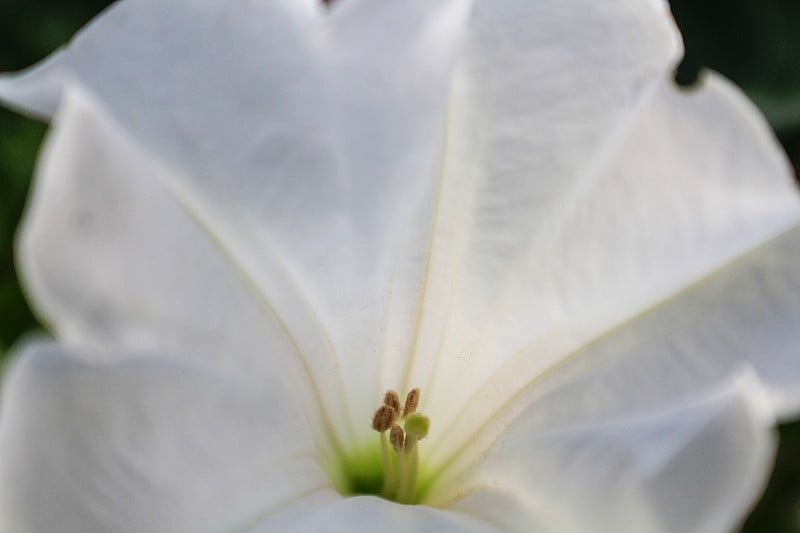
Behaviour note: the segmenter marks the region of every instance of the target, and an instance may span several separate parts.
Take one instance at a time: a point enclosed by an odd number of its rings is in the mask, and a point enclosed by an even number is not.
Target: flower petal
[[[204,206],[197,212],[204,224],[213,229],[275,310],[298,348],[316,358],[310,366],[322,382],[341,369],[354,419],[364,419],[380,394],[377,376],[392,279],[401,276],[408,291],[393,291],[400,300],[393,306],[400,322],[413,323],[430,219],[441,155],[443,114],[451,70],[469,4],[468,0],[381,2],[354,0],[333,5],[328,15],[295,7],[294,0],[244,2],[233,11],[225,2],[132,0],[118,4],[79,35],[69,48],[34,72],[0,83],[0,96],[48,112],[64,79],[77,78],[91,89],[141,145],[181,171],[183,187]]]
[[[320,395],[309,377],[303,356],[286,337],[280,322],[208,231],[192,217],[192,206],[180,201],[171,187],[175,173],[135,145],[82,88],[70,88],[47,142],[20,236],[18,257],[22,276],[35,308],[49,324],[58,339],[85,360],[112,362],[126,354],[138,352],[155,353],[185,365],[237,379],[270,391],[276,402],[296,405],[294,416],[303,417],[303,407],[308,408],[314,428],[319,429],[325,445],[336,444],[321,405],[306,401]]]
[[[563,420],[561,427],[544,428],[536,422],[536,405],[523,414],[466,479],[460,496],[447,507],[471,513],[504,526],[507,531],[529,531],[530,524],[558,518],[558,531],[679,532],[730,531],[763,488],[771,466],[776,444],[771,409],[754,375],[746,374],[687,403],[589,425],[575,425]]]
[[[16,531],[123,532],[223,531],[247,525],[248,521],[319,490],[330,490],[328,478],[317,463],[305,420],[291,405],[245,383],[168,362],[159,355],[137,353],[135,358],[102,366],[78,362],[55,345],[41,342],[24,347],[5,378],[0,419],[0,512],[4,526]]]
[[[664,1],[656,0],[613,0],[600,3],[589,0],[544,1],[514,0],[478,0],[474,4],[465,47],[456,71],[449,109],[443,182],[431,252],[422,319],[416,332],[412,368],[403,368],[404,358],[397,358],[399,368],[388,366],[386,376],[407,375],[403,388],[428,384],[443,337],[462,333],[449,331],[451,314],[485,314],[470,325],[478,337],[484,332],[473,324],[491,324],[496,307],[491,301],[509,292],[505,284],[528,258],[545,221],[562,208],[565,196],[615,149],[641,105],[679,58],[682,43]],[[463,346],[452,356],[463,359],[482,357],[474,347]],[[527,305],[536,305],[531,291],[521,291]],[[501,317],[504,322],[516,321],[515,311]],[[456,298],[460,290],[469,293],[463,303]],[[408,350],[398,339],[388,343]]]
[[[455,272],[451,301],[441,304],[452,309],[441,335],[438,368],[432,381],[429,416],[451,423],[442,429],[449,439],[433,460],[446,460],[449,450],[471,440],[488,423],[498,428],[522,408],[543,374],[558,372],[567,359],[589,357],[580,350],[622,325],[635,332],[639,315],[660,304],[696,283],[708,284],[720,268],[792,227],[800,217],[800,203],[787,161],[760,116],[738,91],[717,76],[707,75],[701,87],[686,95],[667,80],[644,102],[614,155],[603,169],[574,183],[550,212],[528,211],[528,205],[506,195],[506,210],[517,212],[520,228],[532,231],[526,252],[490,255],[493,241],[505,242],[505,234],[495,227],[488,212],[499,207],[477,203],[469,244],[456,262],[466,265],[464,273]],[[637,368],[643,350],[655,354],[674,371],[662,377],[656,395],[708,386],[744,362],[751,361],[777,398],[798,382],[797,367],[787,362],[798,339],[785,320],[799,313],[790,295],[797,292],[797,253],[788,240],[771,253],[775,260],[750,259],[745,270],[731,275],[726,287],[734,292],[720,300],[688,298],[676,311],[699,320],[712,313],[719,321],[709,325],[703,343],[698,335],[688,340],[676,319],[642,327],[638,350],[624,351],[630,368]],[[759,330],[744,330],[738,314],[747,305],[736,300],[735,291],[745,291],[751,305],[760,307]],[[647,347],[646,338],[652,342],[687,342],[678,358],[673,344]],[[744,343],[738,350],[717,341],[735,335]],[[655,331],[664,333],[654,340],[644,336]],[[589,374],[596,360],[591,357],[586,367]],[[692,370],[705,365],[704,373]],[[787,369],[790,375],[775,378]]]
[[[627,323],[623,324],[574,354],[523,394],[518,401],[547,404],[539,411],[540,418],[555,421],[567,415],[576,420],[589,420],[625,412],[632,404],[642,407],[681,397],[721,379],[733,368],[745,366],[755,370],[766,389],[770,406],[779,418],[794,418],[800,406],[800,371],[797,364],[800,339],[796,326],[800,320],[800,303],[797,299],[800,283],[800,225],[785,233]]]
[[[400,533],[412,531],[430,531],[455,533],[500,531],[490,523],[461,512],[456,511],[435,509],[427,506],[410,506],[397,504],[377,497],[363,496],[343,499],[330,495],[324,495],[314,500],[306,499],[259,523],[250,531],[255,532],[278,531],[289,531],[301,533],[315,533],[320,531],[347,533],[357,531],[379,531],[389,533]]]
[[[270,324],[269,315],[260,308],[258,298],[240,278],[234,266],[168,189],[169,170],[135,145],[82,88],[71,88],[45,146],[20,235],[18,255],[24,282],[37,310],[62,342],[81,347],[84,357],[96,359],[122,356],[105,350],[110,346],[124,346],[132,350],[159,350],[167,356],[214,365],[244,366],[243,371],[251,371],[264,356],[262,352]],[[273,327],[274,339],[281,339]]]
[[[37,310],[64,343],[81,346],[87,357],[119,357],[104,350],[110,345],[146,350],[158,348],[166,355],[192,360],[213,359],[222,360],[236,353],[245,359],[235,363],[239,365],[256,356],[265,337],[260,331],[270,321],[228,260],[172,194],[167,185],[169,170],[147,153],[137,148],[82,88],[74,87],[69,93],[47,139],[20,235],[18,257],[24,282]]]
[[[152,0],[129,0],[115,3],[84,29],[67,45],[33,67],[19,74],[0,76],[0,98],[21,111],[46,119],[56,113],[66,82],[76,78],[93,87],[115,85],[118,92],[116,101],[129,108],[137,104],[131,96],[145,92],[160,94],[163,103],[183,95],[185,103],[200,103],[201,94],[172,92],[188,85],[198,65],[187,64],[192,57],[203,57],[207,62],[206,80],[216,78],[213,67],[225,67],[225,57],[242,60],[226,67],[237,69],[244,62],[250,66],[262,56],[250,52],[262,49],[268,54],[277,52],[273,46],[298,42],[302,26],[316,23],[321,13],[321,4],[315,0],[277,0],[264,5],[254,2],[244,2],[235,10],[225,9],[225,5],[214,1],[158,3]],[[304,47],[282,49],[287,65],[305,54]],[[150,120],[160,111],[157,107],[143,107],[139,109],[143,121]],[[180,58],[186,62],[184,69],[176,69],[164,78],[166,64],[176,62]],[[242,30],[239,35],[225,35],[225,27],[239,23]],[[238,47],[246,40],[254,40],[254,47],[246,50]],[[198,33],[206,33],[205,43],[196,38]],[[218,32],[210,31],[216,23]]]

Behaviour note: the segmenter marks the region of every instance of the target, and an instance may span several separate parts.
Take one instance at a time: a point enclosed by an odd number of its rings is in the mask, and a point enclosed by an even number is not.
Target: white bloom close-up
[[[776,453],[776,423],[796,417],[800,409],[800,204],[790,165],[765,121],[734,85],[710,71],[686,91],[672,81],[683,47],[666,2],[657,0],[339,0],[326,7],[320,0],[121,0],[95,19],[66,46],[28,71],[0,76],[0,101],[51,124],[17,242],[17,260],[28,298],[50,334],[20,342],[0,388],[0,531],[7,532],[493,531],[714,532],[736,528],[762,492]]]

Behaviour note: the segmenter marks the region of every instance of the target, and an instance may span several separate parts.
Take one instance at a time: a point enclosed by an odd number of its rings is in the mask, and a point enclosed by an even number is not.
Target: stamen
[[[391,496],[395,489],[395,473],[389,451],[389,446],[387,440],[386,432],[382,432],[380,436],[383,467],[384,473],[382,494],[386,497]]]
[[[407,393],[404,407],[402,416],[406,417],[410,414],[416,412],[419,404],[421,394],[419,388],[415,388]]]
[[[388,405],[381,405],[376,411],[373,417],[372,424],[372,428],[376,431],[383,433],[391,428],[397,417],[397,413],[394,408]]]
[[[400,400],[397,392],[393,390],[389,390],[385,393],[384,400],[384,404],[392,407],[397,413],[401,412]]]
[[[404,444],[405,440],[405,436],[403,430],[399,425],[396,424],[392,426],[390,434],[390,441],[395,452],[399,454],[403,451]]]
[[[395,483],[394,478],[394,470],[389,452],[386,431],[393,427],[395,421],[398,413],[392,406],[383,404],[379,407],[373,415],[372,428],[380,433],[381,451],[384,474],[383,481],[384,479],[383,493],[388,496],[393,492]]]
[[[418,441],[427,437],[430,427],[430,420],[425,416],[416,412],[420,401],[420,389],[415,388],[408,392],[401,412],[399,396],[394,390],[389,390],[384,394],[383,404],[376,411],[373,417],[372,426],[380,435],[384,474],[383,496],[402,503],[411,504],[416,501],[417,484],[419,464],[418,451]],[[389,444],[394,451],[395,457],[390,456]]]

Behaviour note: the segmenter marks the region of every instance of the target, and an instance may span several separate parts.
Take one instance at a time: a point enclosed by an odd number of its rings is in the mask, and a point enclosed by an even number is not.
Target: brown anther
[[[405,417],[412,413],[416,412],[417,408],[419,404],[420,398],[421,393],[419,388],[414,388],[407,394],[403,411],[403,417]]]
[[[401,413],[401,408],[399,396],[397,392],[390,389],[385,393],[384,398],[384,404],[392,407],[397,413]]]
[[[389,439],[392,446],[396,453],[402,452],[404,445],[405,440],[405,436],[402,428],[398,425],[394,424],[391,428]]]
[[[397,411],[392,407],[388,405],[383,405],[378,408],[373,416],[372,424],[372,428],[378,432],[382,433],[391,428],[397,417]]]

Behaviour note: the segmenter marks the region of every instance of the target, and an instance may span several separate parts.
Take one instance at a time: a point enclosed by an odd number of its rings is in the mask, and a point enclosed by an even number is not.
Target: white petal
[[[315,459],[313,444],[302,416],[266,391],[214,374],[200,372],[141,354],[136,359],[100,366],[76,362],[55,345],[41,343],[27,346],[9,370],[4,384],[0,422],[0,514],[3,525],[15,531],[126,532],[223,531],[245,526],[253,520],[320,490],[330,490],[328,480]]]
[[[184,69],[173,71],[169,78],[153,77],[154,72],[164,76],[164,64],[177,61],[179,53],[185,61],[193,57],[205,57],[209,69],[204,78],[216,78],[213,67],[225,67],[224,57],[243,59],[251,66],[260,59],[260,54],[246,53],[238,41],[254,40],[255,47],[246,52],[267,48],[267,53],[275,54],[267,45],[297,42],[300,26],[318,21],[321,10],[317,0],[275,0],[266,6],[251,2],[242,2],[236,10],[225,9],[226,5],[213,1],[160,3],[150,0],[128,0],[116,2],[83,30],[66,46],[33,67],[20,73],[0,75],[0,98],[13,107],[38,117],[49,118],[56,112],[65,84],[72,78],[77,78],[87,84],[108,86],[114,83],[119,91],[117,101],[128,100],[127,106],[136,105],[131,95],[143,93],[138,88],[150,86],[150,94],[160,94],[164,103],[180,94],[174,92],[178,86],[168,83],[182,80],[186,84],[196,72],[197,65],[185,65]],[[224,36],[224,26],[240,24],[242,35],[228,35],[226,40],[220,40],[219,35],[209,31],[215,23]],[[283,52],[288,61],[304,54],[304,50],[287,47]],[[187,102],[199,102],[197,93],[184,93]],[[142,108],[144,115],[157,114],[158,108]],[[190,38],[204,31],[207,38],[205,42]],[[228,68],[242,68],[232,64]]]
[[[310,368],[324,381],[339,367],[345,374],[350,403],[358,420],[365,417],[380,393],[377,375],[392,277],[401,277],[404,290],[396,290],[398,321],[410,324],[417,307],[421,273],[439,166],[443,116],[450,72],[469,2],[465,0],[392,2],[350,1],[334,5],[328,16],[295,7],[294,1],[245,1],[234,10],[218,0],[191,1],[130,0],[117,5],[83,32],[67,50],[34,73],[0,83],[0,94],[17,103],[48,111],[56,97],[51,90],[73,76],[89,87],[141,144],[180,170],[188,193],[197,195],[203,223],[213,228],[282,318],[288,333],[303,352],[316,354]]]
[[[755,370],[767,390],[772,410],[781,418],[793,418],[800,407],[800,368],[798,361],[800,306],[797,295],[800,290],[800,225],[721,269],[675,296],[612,331],[580,350],[522,394],[519,402],[538,402],[541,420],[557,421],[568,415],[572,420],[591,420],[628,410],[633,405],[644,407],[687,395],[709,383],[721,380],[731,368],[749,367]]]
[[[639,332],[637,348],[622,353],[630,370],[624,387],[636,388],[638,374],[659,358],[659,368],[671,367],[651,389],[657,398],[710,385],[744,362],[752,362],[777,399],[795,389],[800,375],[789,359],[798,339],[789,324],[800,302],[790,300],[798,286],[796,245],[787,240],[760,260],[757,254],[725,283],[731,294],[686,299],[669,320],[663,314],[648,327],[634,320],[642,313],[696,283],[699,288],[717,278],[721,267],[792,227],[800,217],[800,202],[787,162],[762,119],[740,93],[718,77],[708,75],[702,87],[683,95],[666,79],[642,106],[607,167],[577,182],[555,205],[556,212],[527,211],[528,203],[517,204],[509,195],[507,210],[516,211],[522,228],[531,228],[530,245],[524,253],[488,255],[496,240],[502,248],[506,233],[492,233],[491,207],[479,202],[468,247],[458,261],[467,266],[454,287],[450,313],[441,337],[437,372],[431,388],[432,419],[447,420],[448,442],[433,460],[444,460],[445,449],[470,441],[485,423],[501,428],[537,391],[537,380],[551,371],[558,371],[567,359],[588,357],[587,376],[597,360],[579,351],[621,325]],[[685,325],[713,314],[716,321],[701,335],[686,336]],[[743,329],[742,309],[758,307],[758,329]],[[673,318],[682,314],[686,323]]]
[[[67,346],[77,347],[79,356],[92,361],[109,361],[138,352],[155,353],[197,368],[243,380],[268,391],[278,401],[295,404],[294,416],[303,416],[302,407],[307,408],[326,446],[332,443],[321,403],[312,401],[321,394],[310,381],[303,356],[287,338],[278,319],[212,235],[192,217],[191,206],[179,201],[169,187],[175,174],[129,140],[125,134],[82,89],[71,88],[48,139],[19,241],[19,260],[23,279],[33,304],[60,341]]]
[[[313,499],[309,498],[298,502],[260,523],[249,531],[253,533],[276,531],[290,531],[300,533],[316,533],[321,531],[335,533],[366,532],[377,531],[389,533],[398,533],[431,531],[452,533],[483,532],[500,531],[493,524],[463,512],[436,509],[425,506],[412,506],[402,505],[375,497],[365,496],[343,499],[330,495],[325,495]]]
[[[110,344],[136,349],[158,349],[175,357],[220,359],[229,349],[249,359],[247,352],[257,351],[259,332],[266,315],[258,309],[258,297],[238,278],[235,267],[177,201],[165,183],[169,170],[129,141],[122,130],[108,118],[87,93],[76,86],[70,93],[47,139],[19,239],[19,259],[26,288],[44,321],[51,324],[59,339],[85,348],[87,357],[115,357],[120,355],[102,352]]]
[[[536,405],[520,417],[467,478],[460,490],[466,491],[447,506],[499,523],[509,531],[531,531],[531,524],[544,523],[543,531],[679,532],[684,533],[732,530],[762,489],[768,475],[775,449],[771,409],[754,375],[745,375],[684,405],[603,421],[595,425],[572,425],[565,420],[560,427],[545,429],[535,421]]]
[[[451,325],[452,315],[468,315],[454,321],[469,320],[476,336],[484,333],[473,325],[491,323],[498,306],[491,301],[517,289],[506,288],[511,275],[527,261],[545,220],[561,209],[565,196],[616,148],[642,102],[676,62],[681,52],[680,39],[665,2],[658,0],[566,1],[482,0],[475,1],[465,47],[456,72],[448,113],[447,146],[442,191],[431,251],[422,322],[418,328],[413,368],[389,368],[387,375],[406,374],[406,385],[426,386],[444,337],[462,334],[459,324]],[[486,357],[465,342],[453,356],[460,359]],[[548,305],[531,301],[532,291],[523,291],[527,305]],[[455,297],[461,290],[469,292],[462,302]],[[501,319],[511,321],[516,310]]]

